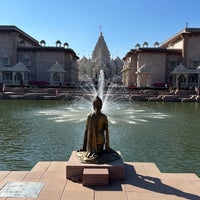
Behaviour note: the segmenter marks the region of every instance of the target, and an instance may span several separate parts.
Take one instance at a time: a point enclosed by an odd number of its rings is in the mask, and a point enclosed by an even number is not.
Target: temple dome
[[[65,70],[64,70],[62,65],[57,62],[53,65],[52,65],[48,71],[51,72],[65,72]]]
[[[184,73],[188,72],[188,69],[181,63],[177,66],[176,67],[173,71],[172,73],[183,73],[186,72]]]
[[[20,72],[24,72],[29,71],[25,65],[21,62],[18,62],[17,64],[13,66],[12,71]]]

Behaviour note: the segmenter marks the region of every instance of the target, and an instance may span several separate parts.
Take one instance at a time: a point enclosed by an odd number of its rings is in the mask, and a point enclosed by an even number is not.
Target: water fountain
[[[84,92],[83,96],[75,101],[69,106],[61,109],[62,110],[54,110],[50,109],[46,110],[42,110],[37,113],[37,115],[46,115],[48,120],[52,120],[56,122],[72,122],[77,123],[85,121],[88,111],[92,111],[92,102],[97,95],[102,99],[103,103],[102,112],[109,116],[108,119],[110,124],[116,124],[120,122],[131,124],[136,124],[149,122],[149,119],[163,119],[167,117],[167,115],[160,112],[154,112],[139,108],[135,105],[133,110],[132,104],[135,102],[129,102],[129,97],[128,99],[127,92],[128,92],[126,88],[115,85],[111,85],[105,88],[105,84],[104,73],[101,69],[98,80],[98,85],[96,88],[94,84],[91,84],[89,88],[82,88]]]
[[[98,79],[98,84],[96,88],[94,84],[91,84],[91,87],[88,89],[84,89],[86,96],[82,97],[82,102],[88,103],[91,107],[93,99],[97,96],[98,96],[102,99],[103,103],[102,111],[107,113],[112,110],[118,108],[118,106],[117,102],[122,101],[122,99],[127,101],[129,100],[127,94],[128,91],[127,90],[125,87],[121,87],[114,84],[109,85],[105,87],[105,79],[103,70],[100,70],[100,73]]]

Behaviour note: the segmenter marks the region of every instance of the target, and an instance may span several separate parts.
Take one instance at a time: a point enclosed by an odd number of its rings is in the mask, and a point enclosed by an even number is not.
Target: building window
[[[191,68],[196,69],[199,65],[200,67],[200,61],[192,61],[192,63]]]
[[[2,58],[2,65],[5,66],[10,66],[10,56],[6,55],[5,54]]]
[[[31,59],[29,58],[23,58],[22,60],[23,64],[27,66],[28,67],[32,66],[31,65]]]
[[[32,63],[32,61],[29,55],[27,54],[25,54],[25,56],[24,54],[22,58],[21,56],[21,60],[24,65],[28,67],[30,67]]]
[[[25,41],[23,40],[20,41],[20,46],[25,46]]]
[[[175,67],[179,65],[179,62],[177,61],[170,61],[169,64],[169,69],[175,69]]]

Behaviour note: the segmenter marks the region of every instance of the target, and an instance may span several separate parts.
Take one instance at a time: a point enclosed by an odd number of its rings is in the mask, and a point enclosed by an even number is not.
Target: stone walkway
[[[40,192],[37,198],[15,197],[0,197],[0,200],[29,200],[33,199],[44,200],[68,200],[66,199],[75,200],[111,200],[109,199],[118,200],[176,200],[181,199],[200,200],[200,181],[199,177],[192,173],[188,174],[184,173],[161,173],[154,163],[148,163],[126,162],[125,165],[125,171],[126,175],[125,180],[121,181],[115,180],[111,180],[108,186],[94,187],[86,187],[81,184],[83,183],[76,183],[66,179],[66,162],[40,162],[35,165],[31,171],[0,171],[0,194],[4,187],[9,182],[34,182],[45,183]]]

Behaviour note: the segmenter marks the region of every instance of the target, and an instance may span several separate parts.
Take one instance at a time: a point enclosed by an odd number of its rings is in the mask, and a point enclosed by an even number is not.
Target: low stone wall
[[[72,100],[83,97],[87,94],[87,92],[81,89],[57,88],[6,88],[6,89],[4,93],[0,93],[0,99],[21,99],[42,100]],[[200,98],[196,93],[194,90],[182,90],[178,91],[158,90],[127,90],[126,93],[121,93],[121,97],[122,97],[124,101],[126,99],[130,101],[153,101],[174,102],[200,102]],[[114,93],[110,95],[116,95],[120,98],[120,93],[114,94]]]

